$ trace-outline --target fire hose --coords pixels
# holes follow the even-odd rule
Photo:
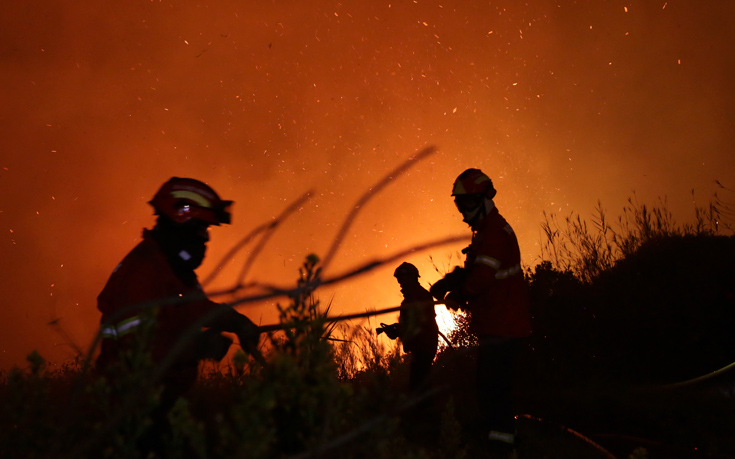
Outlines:
[[[258,333],[265,333],[269,332],[296,328],[305,324],[310,323],[322,322],[323,323],[332,323],[361,318],[376,316],[399,311],[401,306],[392,307],[359,313],[350,314],[333,317],[325,317],[312,321],[295,323],[291,322],[258,326]],[[441,336],[450,348],[453,348],[452,344],[448,338],[439,330],[439,336]],[[444,303],[439,303],[435,302],[435,304],[442,304]]]

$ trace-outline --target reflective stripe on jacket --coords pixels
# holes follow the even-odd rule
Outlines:
[[[139,316],[133,316],[114,325],[103,327],[100,331],[102,338],[119,338],[133,332],[138,326],[142,324],[142,318]]]

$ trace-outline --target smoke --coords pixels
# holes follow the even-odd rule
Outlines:
[[[691,189],[702,202],[715,190],[714,179],[732,186],[734,36],[735,5],[719,1],[581,2],[570,0],[530,2],[331,2],[143,1],[108,3],[81,1],[9,2],[0,21],[1,124],[0,151],[0,276],[5,303],[0,313],[0,369],[20,363],[33,348],[55,362],[73,355],[66,339],[47,323],[53,320],[80,347],[89,344],[99,322],[94,300],[112,270],[154,220],[146,203],[169,176],[190,176],[207,182],[225,198],[235,200],[233,225],[212,230],[209,255],[199,273],[206,276],[225,252],[256,226],[272,219],[307,190],[314,189],[315,195],[281,225],[252,269],[253,280],[282,284],[292,283],[305,256],[312,252],[323,256],[353,203],[386,173],[429,144],[439,151],[398,178],[364,207],[334,260],[334,272],[440,237],[468,233],[448,196],[452,181],[466,167],[480,167],[494,179],[499,209],[517,230],[527,266],[537,260],[541,212],[576,212],[588,217],[599,199],[613,215],[633,192],[644,203],[665,196],[679,222],[692,218]],[[321,294],[337,313],[398,304],[401,297],[390,266]],[[439,278],[429,257],[443,270],[460,261],[461,246],[412,255],[425,285]],[[257,322],[272,323],[276,317],[272,302],[241,309]],[[247,255],[245,251],[227,266],[213,288],[232,283]]]

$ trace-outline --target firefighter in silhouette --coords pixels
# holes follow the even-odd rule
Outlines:
[[[467,254],[463,269],[458,267],[430,288],[432,295],[452,309],[464,309],[470,313],[470,329],[479,339],[477,385],[479,406],[485,423],[483,432],[489,432],[490,441],[512,446],[515,441],[515,427],[511,393],[515,361],[523,339],[531,334],[531,325],[526,285],[522,271],[519,245],[514,231],[498,211],[493,200],[496,191],[490,178],[479,169],[466,169],[454,182],[452,193],[456,206],[473,233],[471,244],[462,252]]]
[[[236,334],[243,349],[256,353],[259,335],[257,326],[245,316],[228,306],[215,303],[205,297],[194,270],[203,262],[209,235],[209,226],[230,223],[229,201],[222,200],[214,190],[196,179],[173,177],[162,186],[149,203],[154,209],[157,220],[153,229],[143,229],[142,240],[116,267],[98,297],[98,309],[102,313],[100,353],[96,361],[97,371],[113,382],[124,377],[121,372],[134,371],[141,358],[152,361],[151,371],[161,372],[160,382],[163,387],[159,405],[152,414],[153,426],[141,441],[141,448],[161,454],[161,438],[169,431],[166,415],[177,399],[191,388],[198,374],[198,364],[203,359],[221,360],[226,354],[232,341],[220,333],[224,331]]]
[[[377,329],[379,334],[383,330],[390,339],[400,338],[404,352],[411,354],[410,369],[410,379],[409,386],[412,391],[417,391],[425,387],[437,349],[439,332],[437,323],[433,296],[417,281],[420,276],[417,268],[412,264],[404,262],[395,270],[394,274],[400,286],[404,298],[401,304],[398,323],[390,325],[380,324],[384,327]]]

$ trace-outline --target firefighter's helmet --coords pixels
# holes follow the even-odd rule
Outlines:
[[[414,265],[410,263],[404,262],[395,269],[394,275],[397,279],[406,278],[416,278],[420,277],[418,269]]]
[[[203,182],[189,178],[173,177],[164,183],[149,203],[155,210],[156,215],[163,215],[178,223],[185,223],[191,220],[198,220],[212,225],[229,224],[231,220],[229,208],[233,201],[222,200],[214,190]]]
[[[479,169],[470,168],[461,173],[454,182],[452,192],[452,196],[472,195],[482,195],[485,197],[492,199],[496,193],[491,179]]]

